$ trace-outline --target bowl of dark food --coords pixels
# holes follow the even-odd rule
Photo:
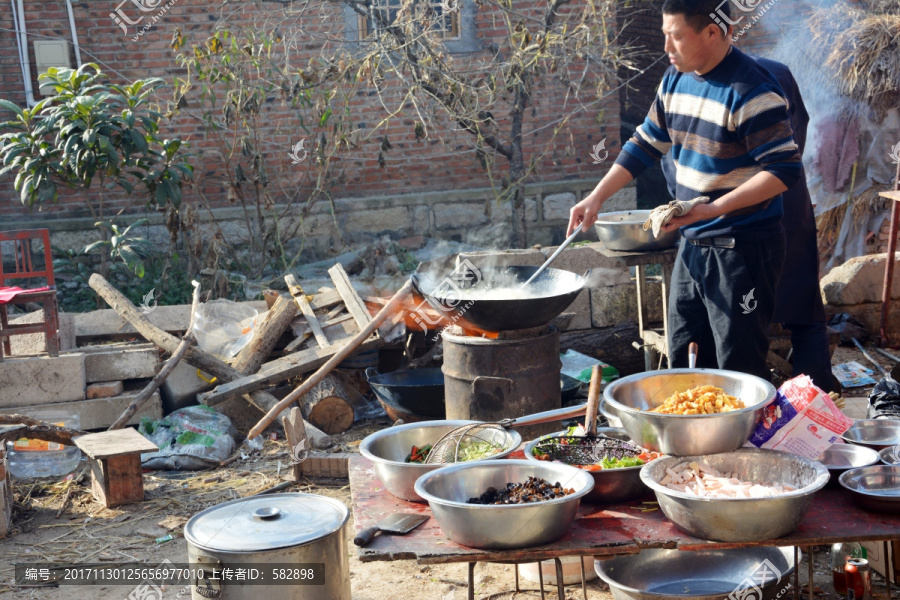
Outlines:
[[[413,491],[416,480],[425,473],[441,468],[444,464],[424,464],[432,445],[447,433],[457,428],[475,422],[462,420],[442,420],[407,424],[388,428],[369,435],[360,444],[360,454],[372,461],[377,476],[392,495],[405,500],[420,502],[425,501]],[[514,430],[493,429],[482,432],[483,439],[473,440],[460,450],[465,461],[480,461],[505,458],[521,444],[521,435]]]
[[[868,447],[878,451],[900,444],[900,420],[886,419],[866,419],[857,421],[841,436],[846,442]]]
[[[879,460],[879,453],[870,448],[851,444],[838,443],[832,445],[815,459],[821,463],[829,470],[830,478],[828,483],[829,487],[839,487],[838,477],[849,469],[876,464]]]
[[[850,470],[841,475],[839,479],[840,485],[849,491],[858,505],[863,509],[871,511],[897,514],[900,509],[900,466],[875,465]]]
[[[692,551],[688,552],[675,549],[644,549],[639,554],[594,561],[595,569],[600,578],[608,584],[614,600],[731,600],[735,598],[752,598],[756,600],[774,600],[783,596],[790,583],[791,575],[796,567],[793,546],[787,547],[759,547]]]
[[[640,469],[645,464],[663,455],[646,450],[630,442],[624,430],[616,428],[599,428],[595,436],[586,435],[581,426],[543,436],[528,443],[523,450],[527,460],[561,463],[577,467],[590,473],[594,480],[594,489],[584,497],[584,502],[609,504],[627,502],[649,494],[651,490],[640,480]]]
[[[641,480],[654,491],[662,512],[681,530],[698,538],[726,542],[754,542],[777,539],[794,530],[811,504],[815,493],[827,484],[829,472],[821,463],[783,452],[758,449],[741,449],[734,452],[694,457],[664,457],[653,461],[641,468]]]
[[[552,542],[566,534],[575,518],[580,502],[593,489],[594,481],[588,472],[567,465],[524,460],[503,460],[445,466],[422,476],[415,484],[415,492],[427,501],[438,524],[449,539],[464,546],[487,549],[510,549],[530,547]]]
[[[891,466],[896,465],[900,465],[900,445],[891,447],[880,450],[878,453],[881,463]]]
[[[605,213],[599,214],[594,226],[600,241],[610,250],[623,251],[647,251],[668,249],[676,245],[680,237],[680,233],[677,229],[670,232],[661,232],[660,237],[654,237],[652,230],[643,230],[643,225],[649,217],[651,210],[633,210]]]
[[[566,270],[547,268],[531,284],[523,285],[539,268],[531,266],[511,266],[507,267],[485,267],[457,279],[449,273],[414,273],[411,278],[417,291],[441,314],[446,314],[454,321],[461,319],[470,325],[491,332],[532,328],[545,325],[561,314],[574,300],[585,286],[585,277]]]
[[[604,389],[604,400],[609,410],[618,417],[633,442],[646,449],[676,456],[693,456],[729,452],[740,448],[753,433],[765,410],[775,399],[776,391],[772,384],[756,376],[732,371],[712,369],[670,369],[635,374],[613,381]]]

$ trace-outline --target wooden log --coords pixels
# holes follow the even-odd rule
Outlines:
[[[256,373],[274,348],[280,337],[289,328],[291,320],[297,315],[297,306],[290,300],[279,295],[274,304],[256,328],[250,341],[238,354],[232,364],[233,368],[245,375]]]
[[[564,332],[560,334],[560,352],[571,349],[600,360],[616,368],[622,376],[638,373],[644,371],[644,352],[631,346],[633,342],[642,342],[635,323],[626,323],[616,326],[599,329],[580,330]]]
[[[174,353],[180,343],[179,339],[152,325],[130,301],[98,274],[93,274],[89,281],[90,286],[121,316],[131,324],[144,338],[170,353]],[[226,382],[234,381],[245,376],[229,365],[194,346],[190,346],[185,354],[184,361]],[[279,403],[278,399],[265,391],[257,390],[243,397],[265,414],[270,414]],[[274,418],[291,403],[285,403],[273,417]],[[258,430],[252,437],[260,434],[262,430]]]
[[[327,375],[299,400],[301,411],[306,420],[329,434],[342,433],[351,427],[354,421],[354,410],[347,400],[349,396],[342,383],[334,375]]]
[[[118,419],[109,427],[110,431],[120,429],[126,425],[145,402],[150,399],[159,387],[168,377],[184,356],[194,339],[192,328],[195,319],[200,297],[200,284],[196,281],[191,281],[194,288],[191,313],[188,329],[176,350],[150,382],[129,405]]]

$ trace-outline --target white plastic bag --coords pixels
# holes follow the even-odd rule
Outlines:
[[[258,311],[247,305],[223,299],[219,299],[200,304],[198,308],[193,327],[194,334],[201,349],[223,360],[228,360],[236,356],[239,352],[251,339],[258,315]]]
[[[138,430],[142,435],[155,443],[160,448],[157,452],[141,454],[141,461],[143,469],[184,470],[193,470],[207,468],[218,464],[231,456],[235,448],[235,438],[238,434],[228,417],[207,406],[200,405],[180,409],[157,421],[143,418]]]

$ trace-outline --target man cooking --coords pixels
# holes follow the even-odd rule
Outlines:
[[[819,260],[815,217],[804,173],[794,186],[782,194],[784,211],[783,224],[786,236],[786,260],[777,286],[773,321],[781,323],[790,331],[793,350],[794,374],[808,374],[817,386],[827,392],[834,390],[830,351],[818,274]],[[803,155],[809,118],[799,87],[789,68],[780,62],[760,57],[752,57],[777,79],[788,102],[794,140],[798,145],[799,154]],[[663,157],[661,164],[670,193],[674,198],[676,193],[676,167],[671,152]]]
[[[710,203],[696,203],[690,212],[663,225],[664,232],[680,227],[683,238],[673,271],[670,294],[668,354],[671,367],[687,367],[689,342],[699,343],[698,366],[740,371],[770,379],[765,360],[768,349],[767,329],[774,309],[775,288],[784,262],[785,238],[781,220],[783,212],[781,194],[799,181],[802,162],[792,135],[787,103],[777,82],[766,70],[731,44],[732,28],[719,25],[730,21],[729,4],[714,0],[667,0],[663,7],[663,31],[670,62],[647,118],[625,145],[614,165],[589,195],[571,209],[568,233],[580,225],[585,232],[594,222],[603,203],[651,164],[670,151],[676,164],[676,192],[678,201],[708,196]]]

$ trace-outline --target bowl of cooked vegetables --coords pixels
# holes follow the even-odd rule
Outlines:
[[[812,503],[814,494],[829,481],[829,470],[821,463],[788,453],[769,450],[743,448],[734,452],[692,457],[663,457],[642,467],[640,475],[643,482],[654,491],[661,510],[680,530],[699,538],[727,542],[755,542],[779,538],[794,530]]]
[[[476,422],[464,420],[440,420],[394,426],[374,433],[364,438],[359,447],[362,455],[372,461],[377,476],[392,495],[405,500],[420,502],[425,500],[414,491],[414,484],[421,475],[445,466],[441,463],[424,464],[432,445],[445,434],[459,427]],[[461,462],[469,462],[503,458],[512,453],[521,443],[521,435],[514,430],[493,429],[483,432],[481,440],[467,442],[459,449]]]
[[[738,449],[750,438],[766,409],[775,400],[776,391],[770,382],[749,374],[717,369],[669,369],[635,374],[612,382],[604,389],[604,400],[621,421],[623,427],[633,442],[646,449],[674,456],[688,456],[721,453]]]
[[[524,548],[549,543],[566,534],[575,518],[581,499],[592,490],[594,482],[589,473],[567,465],[556,463],[509,459],[450,465],[423,475],[415,484],[415,491],[427,501],[435,519],[447,537],[454,542],[473,548],[496,549]]]
[[[594,480],[594,489],[584,498],[585,502],[610,504],[628,502],[649,494],[651,490],[640,480],[640,470],[643,465],[661,456],[658,452],[648,451],[632,443],[623,429],[615,428],[599,428],[595,436],[586,435],[583,427],[579,425],[563,431],[543,436],[528,443],[524,449],[525,458],[529,460],[567,464],[589,472]]]

